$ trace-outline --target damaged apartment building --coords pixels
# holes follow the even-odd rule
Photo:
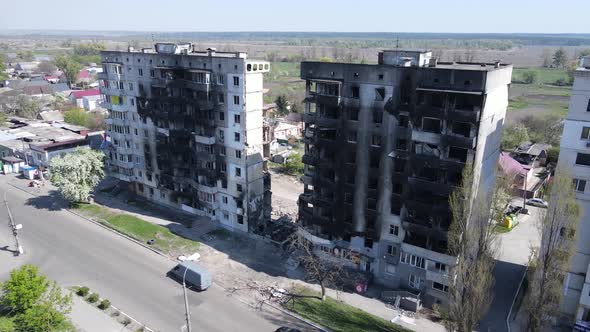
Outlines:
[[[126,182],[137,194],[155,202],[177,208],[192,214],[209,217],[228,229],[249,232],[259,231],[270,218],[270,179],[263,154],[266,143],[263,136],[263,74],[269,71],[269,62],[248,59],[245,52],[217,52],[213,49],[198,51],[190,44],[157,43],[153,49],[101,52],[103,72],[100,76],[100,88],[109,116],[107,120],[107,132],[110,143],[107,149],[107,174]]]
[[[440,63],[427,51],[380,51],[377,65],[313,62],[302,62],[300,77],[306,81],[304,176],[304,192],[299,199],[300,233],[326,254],[351,267],[365,271],[377,282],[393,289],[412,290],[419,294],[425,304],[444,303],[448,297],[449,270],[457,259],[447,254],[447,234],[451,220],[448,196],[460,182],[463,168],[467,162],[473,163],[476,192],[488,192],[495,183],[495,169],[500,151],[501,133],[507,105],[512,66],[499,63]]]

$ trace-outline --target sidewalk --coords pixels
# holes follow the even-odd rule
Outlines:
[[[79,297],[74,294],[72,295],[73,301],[72,311],[69,316],[70,316],[71,320],[81,332],[131,332],[131,331],[97,308],[92,306]]]

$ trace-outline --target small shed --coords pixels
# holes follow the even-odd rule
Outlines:
[[[25,178],[31,180],[35,179],[36,174],[38,174],[38,171],[36,166],[33,166],[25,165],[21,167],[22,172]]]
[[[13,173],[20,173],[21,167],[25,166],[25,162],[23,160],[13,156],[7,156],[1,158],[2,164],[2,169],[4,173],[4,174]]]

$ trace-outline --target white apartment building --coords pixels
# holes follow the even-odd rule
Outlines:
[[[577,199],[582,208],[582,213],[577,232],[577,248],[571,260],[569,272],[566,276],[564,284],[564,292],[560,310],[566,317],[575,318],[577,325],[590,327],[590,241],[587,241],[590,237],[590,57],[585,57],[580,61],[580,66],[575,72],[575,78],[568,113],[565,121],[558,166],[567,168],[571,172],[574,179],[574,187]]]
[[[157,43],[153,49],[102,52],[103,73],[99,74],[103,105],[108,109],[107,132],[110,143],[107,152],[107,174],[127,182],[136,193],[153,201],[216,220],[227,229],[248,232],[261,227],[263,221],[270,218],[270,176],[265,172],[266,168],[263,151],[263,74],[269,71],[269,62],[249,60],[246,53],[236,52],[197,51],[189,44]]]

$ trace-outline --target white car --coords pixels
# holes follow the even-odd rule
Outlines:
[[[548,207],[548,203],[545,201],[541,199],[537,198],[531,198],[526,201],[526,204],[529,205],[539,207],[546,208]]]

